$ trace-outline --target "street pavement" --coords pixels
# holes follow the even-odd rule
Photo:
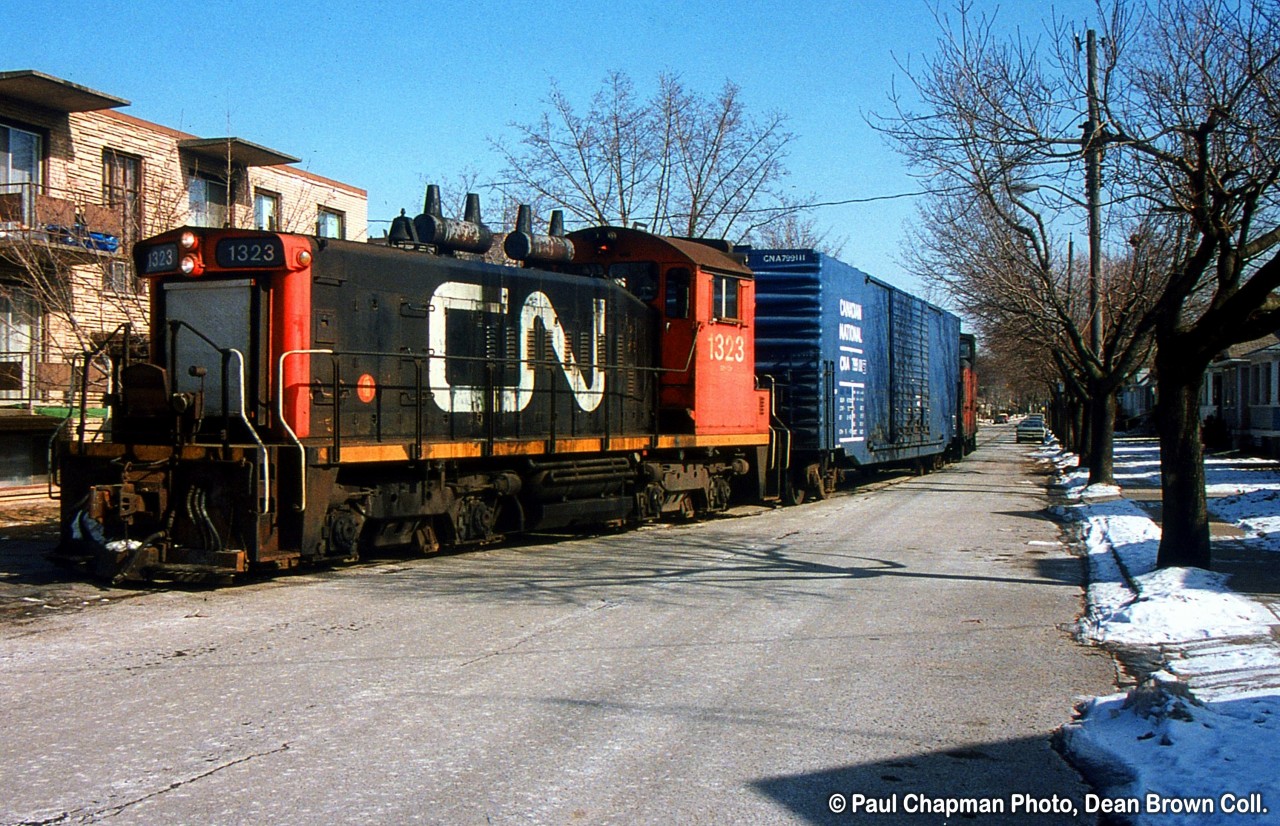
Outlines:
[[[4,576],[5,554],[22,556],[0,541],[0,604],[40,606],[0,614],[0,823],[741,823],[848,823],[867,819],[848,810],[861,796],[897,807],[874,823],[943,823],[966,818],[908,811],[964,803],[1005,809],[981,823],[1090,823],[1081,804],[1088,790],[1049,745],[1052,731],[1068,719],[1076,698],[1112,692],[1116,673],[1107,654],[1074,642],[1069,631],[1081,608],[1082,563],[1061,544],[1059,526],[1048,518],[1042,480],[1006,427],[986,432],[977,454],[938,473],[877,484],[794,509],[740,509],[728,518],[556,542],[535,542],[430,559],[387,561],[220,590],[90,591],[82,584]],[[46,592],[64,595],[49,608],[38,602]],[[1076,814],[1052,814],[1060,800]]]

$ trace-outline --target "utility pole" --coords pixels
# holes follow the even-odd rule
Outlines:
[[[1088,431],[1090,484],[1114,484],[1113,443],[1115,408],[1116,401],[1114,389],[1104,385],[1102,379],[1108,368],[1103,351],[1102,309],[1099,296],[1101,259],[1100,180],[1101,155],[1106,138],[1101,121],[1097,84],[1097,33],[1091,29],[1087,33],[1087,74],[1088,118],[1084,128],[1083,145],[1085,164],[1088,213],[1090,346],[1096,364],[1089,371],[1089,406]]]
[[[1103,144],[1097,88],[1097,46],[1095,29],[1088,29],[1087,34],[1087,77],[1088,119],[1085,126],[1084,144],[1088,217],[1089,251],[1089,280],[1090,346],[1096,359],[1101,360],[1102,322],[1099,295],[1100,263],[1100,168]]]

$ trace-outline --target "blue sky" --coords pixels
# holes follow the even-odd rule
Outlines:
[[[132,101],[129,114],[206,137],[234,135],[302,158],[300,167],[367,189],[371,221],[421,209],[423,181],[450,181],[468,169],[492,179],[502,166],[488,139],[515,137],[509,123],[536,120],[553,79],[584,108],[606,74],[617,69],[630,74],[642,96],[652,90],[659,72],[678,73],[692,89],[711,96],[729,79],[739,85],[749,108],[785,111],[796,136],[788,162],[793,193],[826,202],[915,192],[902,161],[866,123],[866,112],[887,111],[890,86],[905,80],[894,59],[916,62],[933,49],[938,32],[927,0],[877,0],[691,3],[686,0],[651,2],[504,2],[444,0],[378,3],[277,0],[273,2],[81,2],[11,4],[0,32],[1,70],[35,69]],[[821,208],[814,214],[819,227],[845,240],[842,259],[910,290],[918,287],[902,271],[900,247],[913,212],[910,198]],[[977,10],[996,13],[1001,28],[1039,35],[1048,4],[975,0]],[[1085,29],[1093,4],[1072,0],[1056,5]],[[380,235],[385,223],[371,223],[371,232]]]

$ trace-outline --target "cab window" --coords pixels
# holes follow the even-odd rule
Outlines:
[[[713,303],[712,314],[714,319],[721,319],[737,321],[742,318],[739,310],[741,285],[740,279],[730,276],[716,274],[713,279]]]
[[[658,285],[656,267],[652,262],[626,262],[613,264],[609,268],[609,275],[640,300],[646,302],[651,302],[658,297]]]
[[[664,301],[665,316],[670,319],[680,319],[689,317],[690,307],[690,294],[691,272],[685,268],[673,268],[667,271],[666,278]]]

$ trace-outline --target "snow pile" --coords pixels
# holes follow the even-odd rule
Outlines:
[[[1122,489],[1117,485],[1088,485],[1089,470],[1078,467],[1079,457],[1074,453],[1063,451],[1055,442],[1035,451],[1029,455],[1053,466],[1053,472],[1050,487],[1070,500],[1091,500],[1119,497]]]
[[[1258,546],[1271,551],[1280,551],[1280,490],[1275,487],[1258,489],[1253,491],[1215,499],[1210,502],[1211,511],[1224,521],[1237,525],[1252,539],[1258,540]]]
[[[1212,497],[1216,497],[1255,492],[1275,492],[1280,486],[1280,462],[1252,457],[1210,455],[1205,457],[1206,493]],[[1276,510],[1273,505],[1267,511]]]
[[[1224,575],[1195,568],[1168,568],[1158,571],[1155,566],[1161,530],[1135,503],[1124,499],[1079,507],[1077,513],[1088,556],[1089,571],[1088,610],[1080,625],[1081,635],[1090,640],[1105,643],[1150,644],[1266,634],[1277,619],[1265,607],[1228,589]]]
[[[1111,806],[1137,823],[1181,824],[1274,824],[1280,809],[1280,776],[1273,770],[1280,755],[1280,697],[1272,695],[1204,705],[1173,683],[1155,680],[1129,693],[1091,699],[1080,707],[1080,718],[1060,730],[1061,745],[1100,788],[1098,794],[1113,801]]]

